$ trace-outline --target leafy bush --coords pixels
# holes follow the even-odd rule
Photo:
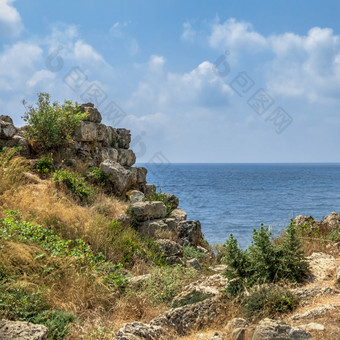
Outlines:
[[[271,283],[286,280],[293,282],[301,282],[305,277],[308,270],[307,263],[302,253],[299,249],[301,245],[297,237],[295,224],[291,223],[287,228],[280,244],[271,243],[271,232],[262,225],[259,230],[254,229],[252,245],[246,250],[242,251],[239,247],[236,239],[231,235],[224,245],[224,261],[228,267],[225,273],[230,282],[227,287],[227,292],[234,296],[243,291],[245,287],[250,287],[256,284]]]
[[[49,333],[48,338],[51,339],[60,339],[64,337],[68,333],[70,329],[70,325],[74,320],[74,316],[70,313],[58,310],[47,310],[41,313],[36,316],[30,320],[31,322],[44,325],[49,329]]]
[[[55,234],[53,230],[46,229],[39,225],[23,221],[19,218],[15,216],[15,212],[11,212],[9,216],[3,219],[0,219],[0,237],[2,240],[17,239],[22,242],[29,241],[34,242],[46,250],[57,256],[72,256],[78,258],[83,258],[90,263],[99,263],[104,261],[102,254],[95,255],[88,244],[81,239],[71,240],[64,240]]]
[[[87,114],[80,113],[79,108],[70,101],[65,101],[64,105],[60,105],[56,102],[50,103],[50,95],[46,93],[40,93],[38,96],[38,101],[35,106],[27,106],[26,112],[22,118],[28,124],[26,132],[26,137],[33,142],[32,144],[36,146],[39,150],[54,150],[59,148],[70,142],[71,139],[76,127],[87,117]],[[26,108],[26,103],[24,100],[23,103]]]
[[[288,313],[292,311],[298,306],[299,302],[296,296],[289,291],[275,287],[261,287],[261,288],[251,293],[250,295],[243,298],[241,303],[243,312],[246,318],[255,320],[260,319],[267,317],[274,317],[280,314],[284,313]]]
[[[96,184],[103,185],[107,184],[107,177],[98,167],[94,167],[87,175],[87,179],[92,180],[96,183]]]
[[[37,161],[36,168],[37,171],[42,174],[47,174],[51,172],[53,168],[53,155],[51,152],[48,156],[44,157],[43,157]]]
[[[28,321],[42,311],[48,308],[48,305],[41,291],[33,291],[25,287],[8,286],[3,283],[0,287],[0,313],[1,317],[11,320],[17,320]]]
[[[75,172],[71,172],[65,169],[61,169],[54,172],[53,176],[53,180],[58,183],[64,183],[68,189],[73,193],[75,197],[79,198],[82,201],[86,201],[90,202],[93,199],[95,192],[87,183],[83,177],[79,174]]]
[[[196,258],[197,260],[201,260],[205,258],[207,256],[202,251],[195,247],[188,245],[187,246],[183,246],[183,254],[184,258],[189,259]]]

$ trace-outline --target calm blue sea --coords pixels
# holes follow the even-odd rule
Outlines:
[[[188,213],[188,219],[200,220],[202,225],[202,231],[210,244],[223,243],[231,232],[237,237],[241,246],[246,247],[250,244],[253,228],[259,226],[262,222],[267,226],[272,226],[274,233],[278,233],[297,215],[311,215],[319,220],[333,211],[340,211],[340,164],[140,164],[148,169],[147,181],[156,185],[158,190],[175,194],[180,200],[180,207]]]

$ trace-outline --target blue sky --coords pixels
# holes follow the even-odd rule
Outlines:
[[[38,92],[49,92],[55,100],[69,99],[80,102],[87,101],[96,93],[95,100],[106,124],[132,129],[133,146],[140,162],[156,161],[171,162],[340,162],[340,126],[340,25],[339,21],[340,1],[293,0],[295,1],[219,1],[215,0],[159,1],[59,0],[0,0],[0,113],[14,116],[16,125],[22,125],[22,99],[34,104]]]

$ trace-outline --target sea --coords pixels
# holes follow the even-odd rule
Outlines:
[[[186,211],[190,220],[200,220],[204,236],[211,245],[224,243],[231,233],[237,238],[241,247],[246,249],[250,244],[254,228],[258,228],[262,223],[271,229],[274,235],[278,235],[297,215],[310,215],[317,219],[321,219],[333,211],[340,212],[340,163],[334,164],[239,164],[192,164],[148,163],[139,165],[148,168],[147,182],[156,185],[158,191],[171,193],[176,195],[180,201],[179,207]]]

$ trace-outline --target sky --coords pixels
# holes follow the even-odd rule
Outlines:
[[[340,162],[340,20],[340,2],[336,0],[317,1],[313,0],[223,0],[161,0],[58,0],[0,0],[0,113],[12,116],[17,126],[24,124],[21,118],[25,111],[22,100],[34,105],[40,92],[48,92],[55,101],[93,102],[102,114],[104,124],[131,129],[132,134],[132,146],[139,162],[177,163],[182,162],[252,163],[257,162]]]

